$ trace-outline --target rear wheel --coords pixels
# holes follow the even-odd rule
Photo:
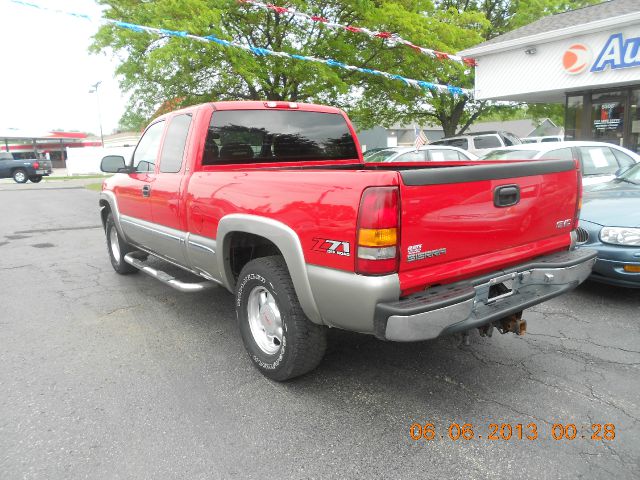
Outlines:
[[[26,183],[28,179],[28,178],[27,174],[25,170],[20,168],[21,169],[16,169],[13,173],[13,178],[16,183]]]
[[[43,178],[42,175],[37,175],[33,176],[30,176],[29,179],[32,183],[39,183],[42,179]]]
[[[136,273],[138,269],[129,264],[124,260],[124,256],[128,253],[134,250],[131,246],[124,241],[119,234],[114,221],[112,214],[109,212],[105,224],[105,230],[107,247],[111,263],[115,271],[120,274],[127,274]]]
[[[285,381],[313,370],[321,361],[326,348],[326,336],[325,327],[313,323],[306,317],[299,303],[284,259],[279,255],[251,260],[241,271],[236,288],[236,313],[243,342],[251,360],[259,371],[267,377],[277,381]]]

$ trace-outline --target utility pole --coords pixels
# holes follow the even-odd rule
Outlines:
[[[101,115],[100,109],[99,94],[98,89],[102,81],[99,81],[94,84],[90,86],[92,87],[89,91],[89,93],[95,93],[96,95],[98,111],[98,116],[100,132],[101,144],[103,148],[104,146],[103,129],[102,130]]]

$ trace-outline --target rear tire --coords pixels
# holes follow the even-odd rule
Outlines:
[[[29,177],[29,180],[33,183],[38,183],[42,180],[43,176],[41,175],[37,175]]]
[[[28,179],[27,173],[24,169],[20,168],[14,171],[12,176],[13,176],[14,181],[17,183],[22,184],[26,183]]]
[[[105,232],[108,252],[112,266],[117,273],[124,275],[138,272],[138,269],[129,264],[124,260],[124,256],[128,253],[135,250],[127,243],[122,239],[116,227],[112,214],[109,212],[105,224]]]
[[[305,315],[299,303],[284,259],[280,255],[255,259],[247,263],[240,273],[236,287],[236,310],[239,327],[243,342],[251,360],[258,370],[268,378],[278,381],[284,381],[306,373],[317,367],[324,355],[326,348],[326,327],[312,323]]]

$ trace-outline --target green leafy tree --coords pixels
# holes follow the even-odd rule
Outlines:
[[[467,96],[452,96],[444,94],[435,94],[430,97],[403,90],[393,94],[385,91],[382,83],[375,88],[366,90],[354,115],[360,124],[367,126],[379,123],[386,126],[396,123],[436,124],[441,126],[446,137],[464,133],[475,121],[498,116],[507,119],[516,117],[525,111],[535,119],[547,116],[562,123],[563,107],[559,105],[496,104],[488,101],[476,101]],[[449,51],[459,51],[501,34],[532,22],[544,16],[597,3],[602,0],[434,0],[434,9],[423,12],[449,25],[456,24],[464,29],[454,38],[449,38],[442,32],[438,32],[438,37],[446,42]],[[402,72],[425,77],[431,74],[437,83],[449,83],[468,88],[473,88],[473,74],[468,70],[461,70],[457,65],[428,65],[424,62],[406,57],[403,65],[398,67]],[[414,32],[417,43],[430,41],[429,36]],[[376,111],[382,122],[376,122]],[[391,68],[391,64],[382,67]]]
[[[257,56],[245,51],[185,38],[161,37],[106,25],[95,36],[92,51],[114,51],[122,60],[116,73],[120,75],[122,89],[131,92],[131,100],[120,126],[134,127],[152,117],[167,100],[178,106],[215,100],[260,99],[319,102],[350,108],[373,81],[377,87],[389,91],[403,90],[424,97],[424,93],[395,81],[334,68],[326,65],[270,56]],[[405,46],[393,46],[390,40],[372,39],[365,35],[333,30],[321,24],[301,21],[290,15],[256,9],[233,0],[218,2],[203,0],[158,0],[151,2],[124,0],[98,0],[105,7],[104,16],[111,19],[192,33],[201,36],[214,35],[220,38],[273,50],[334,59],[347,64],[396,72],[403,61],[419,63],[426,80],[447,73],[436,60],[417,54]],[[286,4],[297,10],[320,16],[337,23],[363,25],[373,29],[401,33],[426,41],[424,45],[450,51],[450,43],[467,46],[479,40],[479,36],[468,28],[482,22],[481,15],[472,15],[462,22],[458,19],[467,15],[424,16],[425,12],[435,14],[431,0],[376,1],[370,0],[324,1],[291,1]],[[459,43],[460,37],[470,39]],[[408,68],[409,75],[417,72]]]
[[[120,75],[122,88],[131,93],[127,110],[121,121],[121,127],[138,129],[169,105],[173,108],[214,100],[262,99],[316,102],[341,106],[354,116],[362,127],[395,123],[437,123],[449,136],[462,131],[483,114],[503,109],[487,102],[475,102],[466,97],[425,91],[391,80],[338,69],[325,65],[271,56],[259,57],[245,51],[185,38],[166,37],[136,32],[107,25],[96,33],[92,50],[112,52],[122,59],[116,73]],[[260,10],[233,0],[165,0],[145,1],[123,0],[97,0],[105,7],[104,16],[111,19],[192,33],[201,36],[214,35],[220,38],[269,49],[338,60],[343,63],[377,69],[435,83],[472,88],[471,68],[447,61],[440,61],[389,41],[330,29],[321,24],[301,21],[289,14]],[[303,12],[320,16],[337,23],[364,26],[372,29],[399,33],[416,44],[446,52],[455,52],[479,43],[494,33],[507,29],[514,19],[531,17],[538,2],[561,5],[561,0],[521,0],[517,2],[502,0],[386,0],[312,1],[290,0],[286,5]],[[519,15],[516,4],[523,8]]]

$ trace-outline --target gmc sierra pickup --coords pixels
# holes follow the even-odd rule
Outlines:
[[[118,156],[104,157],[101,170],[117,174],[105,180],[99,201],[110,260],[117,273],[126,274],[140,270],[183,292],[202,291],[217,284],[234,293],[240,334],[252,362],[265,376],[282,381],[315,369],[325,353],[327,326],[369,334],[390,341],[419,341],[478,328],[483,336],[494,331],[524,333],[522,310],[573,289],[590,275],[596,252],[574,248],[581,197],[581,178],[575,160],[364,164],[352,124],[342,110],[318,105],[268,101],[207,103],[170,113],[155,120],[145,131],[130,161]],[[156,266],[164,260],[200,277],[189,283]]]

